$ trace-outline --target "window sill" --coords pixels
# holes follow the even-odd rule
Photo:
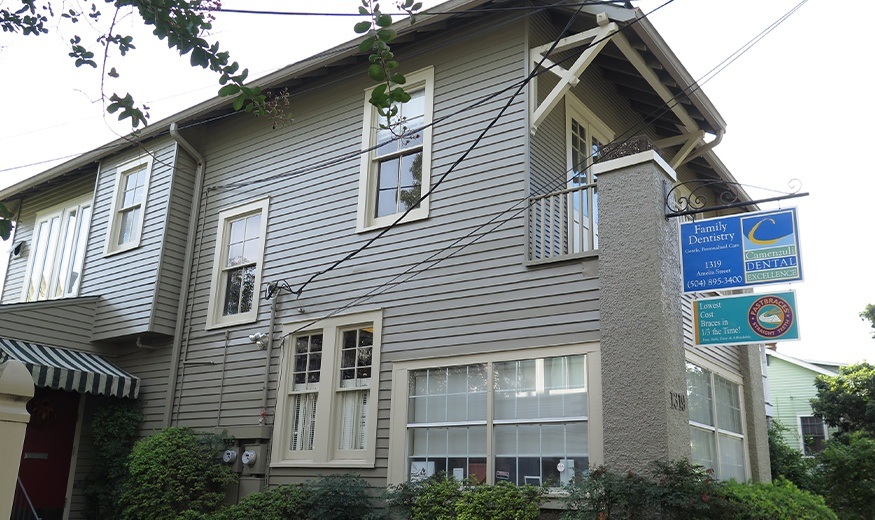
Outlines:
[[[339,460],[320,462],[309,460],[286,459],[284,460],[270,463],[270,468],[340,468],[363,469],[371,469],[375,467],[375,461],[357,460]]]
[[[135,249],[139,248],[141,245],[141,241],[138,241],[123,245],[110,248],[107,247],[104,252],[104,257],[109,257],[129,251]]]
[[[257,311],[244,314],[236,315],[232,318],[224,317],[219,320],[208,320],[205,330],[213,330],[238,325],[250,324],[256,322],[258,318]]]
[[[371,219],[364,223],[360,221],[357,223],[356,232],[361,233],[387,228],[395,223],[399,214],[394,214],[389,216]],[[427,219],[429,216],[427,209],[421,209],[410,212],[399,224],[406,224]]]

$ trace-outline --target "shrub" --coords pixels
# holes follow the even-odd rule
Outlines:
[[[725,484],[725,490],[730,500],[738,503],[738,508],[732,518],[738,520],[838,520],[836,514],[827,507],[823,497],[800,489],[787,479],[779,478],[770,484],[760,483],[739,483],[732,481]]]
[[[576,480],[566,486],[567,496],[565,500],[566,512],[563,518],[568,520],[587,519],[698,519],[725,518],[735,507],[727,500],[721,483],[711,478],[710,474],[684,460],[673,462],[653,462],[647,477],[630,472],[623,475],[611,472],[602,466],[594,470],[585,478]]]
[[[799,488],[811,491],[814,487],[813,479],[814,459],[803,457],[802,452],[790,446],[782,436],[782,432],[789,431],[787,427],[776,420],[769,425],[768,437],[771,473],[773,479],[784,478],[796,484]]]
[[[344,474],[326,476],[306,484],[310,488],[312,504],[308,518],[315,520],[364,520],[374,516],[374,509],[367,482],[358,475]]]
[[[479,485],[468,487],[462,492],[461,499],[456,505],[457,519],[462,520],[538,520],[540,512],[540,507],[544,494],[544,489],[536,486],[517,486],[508,482],[500,482],[494,485]]]
[[[854,432],[828,442],[825,449],[816,457],[819,463],[815,477],[817,489],[826,499],[826,503],[844,519],[875,519],[875,440],[861,432]]]
[[[83,490],[87,506],[87,517],[95,520],[114,519],[121,517],[119,501],[124,485],[128,477],[126,462],[134,444],[142,417],[138,402],[130,399],[102,398],[91,421],[92,444],[94,449],[94,461]]]
[[[306,519],[312,504],[312,490],[306,485],[284,485],[261,492],[252,494],[244,498],[238,503],[209,516],[208,520],[249,520],[253,519],[268,520]]]
[[[412,520],[453,520],[457,518],[456,506],[461,497],[461,489],[462,483],[452,477],[448,478],[445,474],[437,474],[426,479],[390,486],[387,495],[387,504],[402,518]]]
[[[141,440],[135,444],[128,461],[130,475],[121,497],[124,518],[134,520],[163,520],[176,517],[186,511],[199,512],[208,512],[216,510],[225,496],[225,488],[237,478],[228,466],[221,463],[219,455],[229,442],[214,435],[201,435],[187,428],[170,427]]]

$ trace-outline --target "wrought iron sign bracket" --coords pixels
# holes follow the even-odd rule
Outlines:
[[[676,183],[672,186],[665,182],[665,215],[666,219],[725,209],[747,207],[762,203],[808,196],[809,192],[799,192],[802,183],[797,179],[792,179],[788,184],[791,191],[785,192],[774,190],[768,190],[780,194],[773,197],[749,201],[739,199],[739,188],[747,186],[740,183],[717,179],[695,179]],[[713,193],[719,204],[708,206],[708,199],[702,194],[706,191]],[[683,187],[689,189],[689,195],[679,196],[677,190]]]

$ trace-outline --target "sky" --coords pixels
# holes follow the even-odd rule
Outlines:
[[[797,207],[804,282],[769,285],[768,291],[796,290],[801,341],[778,343],[779,352],[804,359],[842,362],[875,361],[869,325],[857,316],[868,303],[875,303],[875,277],[872,273],[872,240],[864,225],[871,220],[875,190],[875,162],[865,159],[872,142],[870,124],[875,118],[875,41],[871,37],[871,20],[875,19],[875,2],[859,2],[839,10],[829,0],[783,0],[675,0],[648,17],[693,77],[699,80],[792,9],[799,8],[770,33],[703,85],[703,90],[727,122],[727,134],[714,151],[755,199],[775,196],[770,190],[787,191],[795,178],[810,196],[761,205],[762,209]],[[5,100],[0,116],[0,189],[56,165],[59,158],[71,158],[113,140],[130,128],[105,112],[99,100],[101,88],[100,71],[75,68],[67,54],[68,40],[80,27],[66,25],[39,38],[0,34],[0,99]],[[211,36],[256,78],[352,38],[355,18],[232,14],[219,13]],[[191,67],[128,17],[117,24],[134,35],[137,49],[123,59],[112,60],[121,77],[107,81],[105,92],[128,92],[148,105],[154,122],[215,95],[218,88],[214,74]],[[356,0],[223,0],[222,7],[229,9],[356,13]],[[665,0],[632,1],[647,14],[661,6]],[[6,243],[0,243],[0,258],[5,258]],[[427,8],[440,3],[434,0],[424,2]]]

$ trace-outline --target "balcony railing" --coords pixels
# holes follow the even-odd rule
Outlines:
[[[20,478],[18,478],[13,500],[12,507],[11,520],[41,520],[29,497],[25,490]]]
[[[548,194],[529,197],[527,257],[528,262],[544,262],[557,261],[586,255],[598,248],[598,204],[597,185],[595,183],[576,186]]]

